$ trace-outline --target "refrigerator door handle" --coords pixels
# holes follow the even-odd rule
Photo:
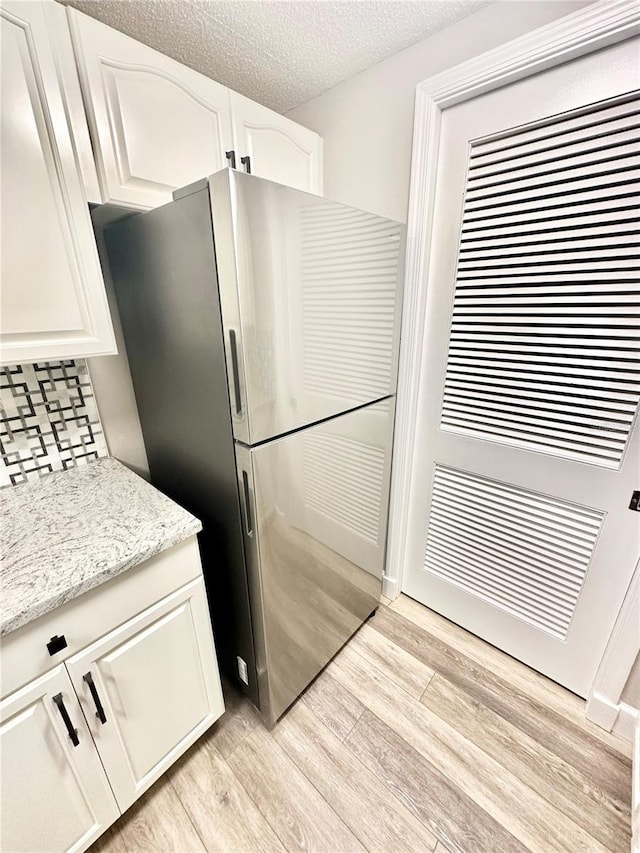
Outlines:
[[[251,501],[249,483],[249,479],[247,471],[243,470],[242,473],[243,488],[246,532],[248,536],[252,537],[254,532],[253,527],[253,516],[251,506]]]
[[[242,415],[242,401],[240,384],[239,365],[236,335],[235,330],[230,330],[229,335],[231,362],[235,403],[235,410],[238,415]]]

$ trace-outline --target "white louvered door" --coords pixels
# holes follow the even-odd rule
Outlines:
[[[640,552],[640,514],[628,509],[633,490],[640,488],[640,443],[636,422],[640,392],[640,108],[637,39],[596,53],[443,111],[433,235],[428,267],[428,297],[417,447],[409,528],[410,566],[402,590],[583,696],[587,694]]]

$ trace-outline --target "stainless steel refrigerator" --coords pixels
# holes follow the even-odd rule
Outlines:
[[[202,518],[201,552],[222,667],[232,674],[271,723],[277,719],[370,614],[379,602],[385,556],[405,237],[402,224],[245,174],[226,170],[175,193],[172,203],[117,223],[104,232],[153,483]]]

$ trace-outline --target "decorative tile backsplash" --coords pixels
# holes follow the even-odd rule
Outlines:
[[[64,470],[85,464],[91,460],[109,455],[86,363],[83,359],[0,367],[0,487],[38,479],[49,472]]]

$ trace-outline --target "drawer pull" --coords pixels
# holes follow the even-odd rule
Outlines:
[[[46,645],[50,656],[54,655],[68,646],[66,639],[64,635],[59,636],[55,634]]]
[[[91,672],[89,672],[83,675],[83,679],[87,684],[96,708],[96,716],[104,725],[107,721],[103,706],[99,697]]]
[[[54,702],[58,708],[59,711],[67,730],[69,737],[75,748],[79,745],[78,730],[74,728],[64,703],[62,693],[59,693],[52,697]]]

